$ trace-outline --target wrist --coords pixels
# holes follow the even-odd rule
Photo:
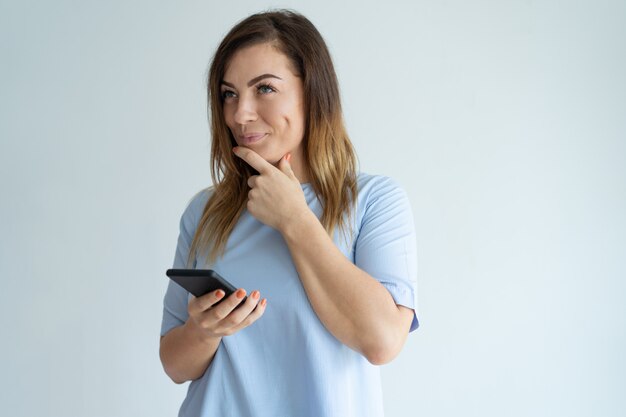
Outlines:
[[[183,331],[187,339],[193,342],[211,346],[217,344],[221,341],[221,337],[213,336],[209,335],[191,319],[188,319],[186,323],[183,326]]]
[[[288,240],[296,238],[302,238],[303,234],[305,237],[308,230],[316,225],[321,226],[318,219],[312,210],[307,207],[306,209],[290,217],[285,221],[284,221],[279,230],[287,242]]]

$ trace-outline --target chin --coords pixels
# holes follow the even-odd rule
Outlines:
[[[282,156],[283,155],[277,156],[274,154],[270,154],[266,152],[261,151],[257,151],[257,150],[251,147],[249,148],[256,152],[263,158],[263,159],[273,165],[277,165],[280,160]]]

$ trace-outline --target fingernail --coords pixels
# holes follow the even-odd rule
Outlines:
[[[263,299],[260,303],[262,307],[266,307],[265,306],[267,302],[267,299]]]
[[[251,295],[253,299],[257,300],[260,296],[260,292],[255,290]]]
[[[243,299],[246,293],[245,290],[241,289],[239,289],[236,293],[236,297],[240,299]]]
[[[291,153],[289,153],[286,155],[286,159],[289,163],[291,159]]]
[[[221,290],[217,290],[215,296],[217,296],[215,297],[219,299],[223,297],[224,297],[225,293],[225,292]]]

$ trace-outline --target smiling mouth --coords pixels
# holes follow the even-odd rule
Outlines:
[[[267,136],[267,133],[261,133],[257,134],[254,134],[242,136],[240,136],[241,144],[242,145],[249,145],[258,142]]]

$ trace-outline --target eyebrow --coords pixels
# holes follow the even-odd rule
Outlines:
[[[255,77],[249,81],[248,80],[247,86],[250,87],[260,80],[267,78],[274,78],[279,80],[283,79],[275,75],[267,73],[268,74],[263,74],[256,77]],[[221,83],[222,84],[232,88],[236,87],[231,83],[222,80]]]

